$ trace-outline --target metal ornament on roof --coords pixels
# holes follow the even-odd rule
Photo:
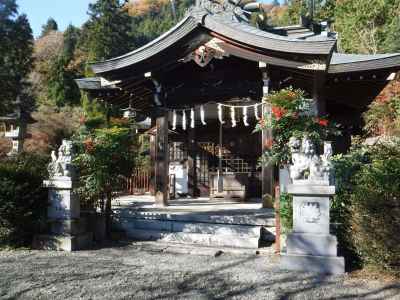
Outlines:
[[[214,59],[222,59],[225,57],[229,56],[229,54],[225,52],[220,45],[224,42],[216,38],[210,39],[210,41],[199,47],[184,58],[180,61],[185,62],[193,61],[201,67],[205,67]]]

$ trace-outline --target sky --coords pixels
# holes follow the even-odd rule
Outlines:
[[[93,3],[96,0],[17,0],[17,4],[19,5],[19,12],[27,15],[35,37],[40,36],[42,25],[46,23],[49,17],[52,17],[57,23],[60,31],[64,31],[69,24],[72,24],[78,27],[82,25],[88,18],[87,12],[89,3]],[[260,0],[263,2],[271,2],[271,0]]]
[[[76,26],[82,25],[88,18],[87,14],[88,4],[96,1],[93,0],[17,0],[17,4],[19,5],[19,12],[27,15],[35,37],[40,36],[42,25],[46,23],[49,17],[54,18],[58,24],[59,30],[63,31],[71,23]]]

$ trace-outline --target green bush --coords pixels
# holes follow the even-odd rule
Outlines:
[[[293,196],[286,193],[282,193],[280,196],[280,209],[279,211],[281,220],[282,230],[284,233],[288,233],[292,230],[293,224]]]
[[[337,224],[336,231],[342,251],[348,262],[354,266],[354,263],[370,264],[383,269],[400,272],[400,237],[398,233],[400,229],[400,148],[398,143],[381,143],[374,146],[359,146],[352,149],[348,155],[336,156],[334,160],[337,183],[337,194],[332,203],[332,222]]]
[[[47,167],[48,157],[25,153],[13,158],[9,158],[0,162],[0,245],[17,246],[25,246],[31,243],[33,235],[37,232],[40,227],[41,222],[45,221],[47,204],[47,191],[42,187],[42,183],[47,174]]]

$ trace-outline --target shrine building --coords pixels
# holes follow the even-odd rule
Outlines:
[[[135,110],[138,121],[151,118],[151,156],[153,164],[153,188],[156,204],[167,207],[169,198],[183,195],[243,200],[273,194],[277,170],[269,166],[259,167],[258,162],[265,141],[272,132],[253,133],[255,125],[262,115],[262,99],[267,93],[289,87],[304,89],[307,98],[313,99],[316,115],[328,115],[330,119],[342,125],[344,132],[335,143],[334,152],[343,152],[349,147],[351,135],[361,133],[363,112],[400,69],[400,54],[355,55],[338,53],[335,33],[329,31],[328,26],[303,18],[304,24],[263,30],[251,25],[248,19],[250,12],[257,4],[253,3],[242,6],[227,1],[222,4],[208,0],[199,0],[178,24],[156,39],[140,48],[119,57],[96,63],[91,66],[96,78],[77,79],[78,86],[90,96],[118,108]]]

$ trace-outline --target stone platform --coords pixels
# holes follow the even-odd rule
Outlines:
[[[266,244],[271,244],[275,237],[275,222],[273,209],[262,208],[261,200],[242,203],[231,201],[211,200],[207,198],[198,198],[194,199],[188,198],[171,200],[168,207],[156,207],[152,196],[127,196],[116,199],[113,204],[114,220],[115,229],[124,231],[128,237],[138,240],[157,240],[165,242],[188,244],[195,244],[207,246],[257,249]]]

